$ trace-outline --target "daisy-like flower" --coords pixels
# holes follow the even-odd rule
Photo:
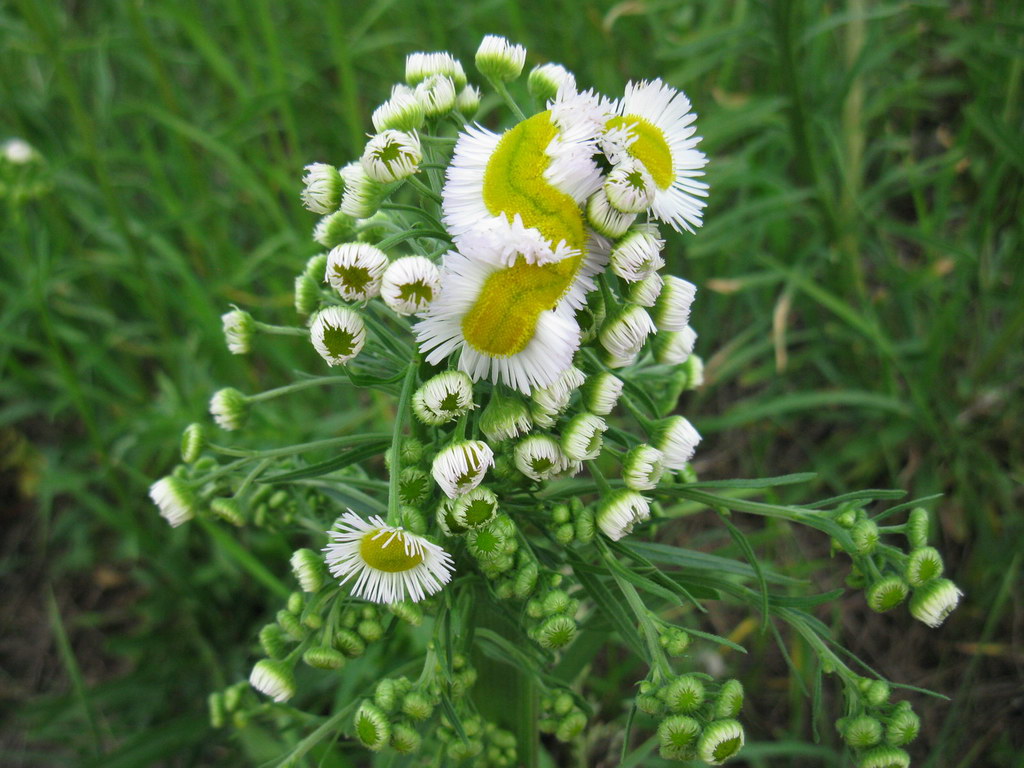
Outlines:
[[[694,351],[697,335],[689,325],[677,332],[667,331],[660,331],[655,337],[653,344],[654,357],[659,364],[678,365],[687,361]]]
[[[405,601],[418,602],[439,591],[451,580],[453,565],[450,555],[441,547],[400,527],[386,525],[382,517],[374,516],[366,520],[349,510],[328,531],[329,543],[324,549],[326,562],[331,573],[342,585],[355,578],[352,595],[377,603],[387,604]]]
[[[664,281],[661,275],[655,272],[640,280],[632,284],[629,289],[628,297],[630,301],[645,308],[649,308],[654,306],[663,288]]]
[[[255,664],[251,672],[249,681],[251,686],[260,692],[271,697],[276,702],[285,702],[294,696],[296,689],[292,668],[286,663],[271,659],[262,659]]]
[[[742,750],[745,740],[744,730],[738,721],[730,719],[715,721],[706,726],[701,734],[697,747],[698,754],[701,760],[712,765],[719,765]]]
[[[366,146],[360,161],[367,174],[376,181],[385,183],[394,182],[408,177],[416,173],[422,160],[422,151],[418,134],[387,129],[372,137]]]
[[[664,261],[660,255],[664,242],[656,225],[652,224],[642,224],[632,228],[611,250],[611,269],[616,275],[629,282],[633,283],[647,279],[664,266]]]
[[[506,395],[496,389],[493,393],[489,402],[480,415],[479,425],[481,430],[488,440],[495,443],[516,438],[530,431],[533,426],[533,422],[528,405],[519,397],[515,395]]]
[[[618,238],[625,234],[636,219],[636,214],[629,214],[620,212],[612,206],[604,189],[599,189],[593,193],[587,201],[586,206],[587,221],[594,230],[606,237],[614,239]]]
[[[520,74],[525,63],[526,50],[523,46],[511,44],[506,38],[496,35],[487,35],[483,39],[476,53],[475,62],[479,71],[490,80],[500,82],[506,82],[516,79]]]
[[[604,498],[599,504],[596,517],[597,525],[605,535],[613,541],[617,541],[632,532],[635,525],[650,518],[650,508],[648,500],[643,496],[635,491],[628,489],[617,489]]]
[[[341,201],[340,210],[345,214],[356,219],[365,219],[376,213],[387,192],[386,185],[370,177],[359,161],[347,165],[340,170],[344,183],[344,190]]]
[[[463,88],[467,82],[466,74],[460,61],[447,52],[417,52],[407,55],[405,65],[405,79],[408,84],[414,86],[433,75],[443,75],[451,78],[457,88]]]
[[[304,206],[313,213],[322,214],[328,214],[338,209],[344,188],[344,183],[341,175],[336,167],[322,163],[314,163],[304,167],[305,173],[303,179],[304,188],[301,195]]]
[[[493,451],[485,442],[476,440],[468,440],[450,443],[436,455],[432,464],[432,475],[437,483],[449,498],[454,498],[473,489],[479,485],[487,471],[494,463]]]
[[[560,89],[565,88],[575,90],[576,86],[575,76],[561,65],[554,63],[549,63],[536,66],[532,69],[528,77],[528,89],[530,94],[540,102],[544,103],[556,96]]]
[[[603,434],[607,428],[607,423],[599,416],[584,412],[573,417],[568,424],[562,434],[561,441],[561,447],[566,456],[575,461],[591,460],[597,458],[601,451],[603,444]]]
[[[647,312],[640,306],[630,305],[616,317],[607,320],[599,334],[599,340],[610,356],[609,365],[614,368],[626,367],[634,362],[642,349],[648,336],[655,332],[656,328]]]
[[[616,210],[628,214],[638,214],[646,210],[653,203],[656,187],[653,178],[643,163],[632,157],[627,156],[614,166],[605,179],[603,187],[609,202]]]
[[[516,467],[526,476],[537,481],[552,479],[564,473],[569,467],[569,460],[556,440],[547,435],[534,434],[526,437],[515,446],[514,459]]]
[[[366,337],[364,321],[356,312],[348,308],[333,306],[321,310],[316,316],[310,327],[311,342],[319,354],[330,366],[343,365],[356,356],[364,346]]]
[[[252,316],[248,313],[236,308],[221,316],[223,331],[229,351],[233,354],[247,354],[250,350],[252,337],[254,333],[254,322]]]
[[[245,423],[248,417],[249,409],[249,400],[243,393],[234,388],[224,388],[214,393],[209,404],[209,411],[218,426],[227,431],[239,430]]]
[[[441,286],[441,272],[434,263],[422,256],[409,256],[396,259],[388,265],[382,276],[380,294],[385,303],[399,315],[410,315],[424,312],[437,295]]]
[[[654,307],[653,316],[655,324],[659,330],[670,331],[681,331],[688,325],[692,303],[696,294],[696,286],[687,281],[672,275],[664,277],[664,286]]]
[[[181,479],[172,475],[156,481],[149,487],[149,495],[153,503],[157,505],[160,515],[173,527],[177,527],[194,518],[196,509],[196,499],[194,494],[187,484]]]
[[[425,117],[434,118],[442,116],[450,112],[455,106],[457,98],[457,91],[452,79],[444,75],[437,74],[429,76],[417,85],[415,89],[415,94],[423,106]]]
[[[623,480],[628,488],[638,491],[655,489],[664,472],[663,456],[661,451],[648,444],[640,444],[629,450],[623,460]]]
[[[371,119],[375,130],[379,132],[390,129],[406,132],[415,131],[422,127],[425,117],[425,113],[423,105],[413,89],[401,84],[393,86],[390,98],[374,110]]]
[[[935,628],[941,625],[957,606],[963,594],[952,581],[945,579],[936,579],[915,590],[910,602],[909,608],[912,616],[930,627]]]
[[[661,422],[657,430],[656,440],[654,444],[663,454],[665,468],[675,470],[683,469],[692,457],[701,439],[700,434],[685,417],[676,415],[668,418]]]
[[[466,374],[460,371],[446,371],[431,378],[422,385],[413,396],[412,405],[414,413],[424,424],[439,425],[457,418],[474,407],[472,394],[473,388],[472,382]]]
[[[376,247],[367,243],[345,243],[332,249],[329,254],[324,279],[338,292],[341,297],[349,301],[365,301],[376,296],[380,293],[382,278],[390,263],[385,253]]]
[[[622,100],[615,105],[616,116],[608,121],[604,149],[614,164],[628,156],[640,161],[651,175],[656,187],[651,208],[653,215],[676,230],[685,229],[691,232],[702,224],[702,213],[708,188],[706,184],[697,180],[706,164],[706,156],[696,148],[701,138],[695,136],[695,114],[690,111],[690,100],[682,93],[656,79],[637,83],[628,83]]]

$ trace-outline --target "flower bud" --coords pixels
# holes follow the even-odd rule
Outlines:
[[[573,619],[564,615],[556,615],[548,618],[538,629],[537,640],[542,647],[550,649],[559,649],[569,644],[576,637],[577,625]]]
[[[854,748],[863,748],[872,746],[881,742],[882,732],[882,725],[876,718],[866,715],[862,715],[846,721],[842,731],[842,736],[845,743]]]
[[[742,708],[744,697],[744,689],[739,680],[729,679],[720,690],[715,705],[715,717],[721,719],[737,717]]]
[[[387,716],[375,705],[367,700],[361,704],[354,717],[353,726],[356,738],[365,747],[373,751],[378,751],[388,744],[391,733],[391,728]]]
[[[479,486],[457,498],[452,510],[452,516],[457,523],[464,528],[469,529],[478,528],[485,525],[494,519],[498,511],[498,501],[494,492],[483,486]]]
[[[335,632],[334,641],[335,646],[347,656],[351,658],[360,656],[365,650],[365,642],[355,633],[348,629],[342,629]]]
[[[657,187],[653,178],[643,163],[627,154],[623,159],[612,168],[605,177],[603,188],[611,206],[622,213],[631,214],[638,214],[646,210],[653,202]],[[618,271],[613,250],[612,261],[612,271],[624,279],[631,280],[642,279],[645,274],[635,278],[627,277]],[[633,270],[627,270],[628,275]]]
[[[419,752],[422,745],[422,738],[418,732],[408,724],[402,723],[397,723],[392,728],[390,740],[390,744],[393,749],[400,754],[411,754]]]
[[[409,256],[396,259],[387,267],[382,277],[381,296],[387,305],[398,314],[405,316],[424,312],[436,297],[441,287],[441,275],[436,265],[424,256]]]
[[[910,762],[910,756],[903,750],[887,746],[882,746],[871,750],[863,754],[858,764],[858,768],[909,768]]]
[[[313,232],[313,240],[329,250],[351,241],[356,235],[356,219],[339,210],[320,219],[315,226]],[[324,271],[325,265],[316,271],[306,270],[308,276],[319,280]]]
[[[483,39],[476,53],[475,60],[477,68],[487,79],[497,82],[506,82],[516,79],[520,75],[525,63],[526,50],[523,46],[511,44],[506,38],[495,35],[487,35]]]
[[[365,343],[366,337],[365,325],[358,313],[346,307],[331,306],[321,310],[315,317],[310,328],[310,338],[315,349],[329,366],[344,365],[358,355]]]
[[[456,98],[455,109],[464,119],[468,120],[474,117],[479,110],[481,99],[481,92],[475,85],[465,85],[459,92]]]
[[[635,702],[637,709],[650,715],[656,716],[662,714],[664,710],[664,704],[661,699],[655,695],[649,694],[641,694],[636,697]]]
[[[243,526],[246,521],[245,516],[239,503],[235,498],[214,498],[210,503],[210,508],[213,513],[230,524],[239,527]]]
[[[221,316],[223,331],[228,349],[234,355],[246,354],[250,351],[252,338],[255,331],[255,324],[253,318],[248,312],[236,308]]]
[[[295,551],[291,556],[290,563],[295,577],[304,592],[313,593],[319,591],[327,581],[327,573],[324,561],[321,555],[309,549],[304,548]]]
[[[686,651],[690,643],[690,636],[686,631],[679,627],[671,627],[664,630],[659,636],[659,643],[670,656],[677,657],[682,656]]]
[[[682,331],[689,323],[691,307],[696,293],[696,286],[685,280],[668,274],[664,279],[664,285],[653,310],[652,317],[657,328],[666,331]]]
[[[375,619],[366,619],[357,623],[356,632],[368,643],[376,642],[382,638],[384,633],[383,625]]]
[[[253,688],[270,697],[276,702],[283,702],[293,697],[295,693],[295,683],[292,668],[283,662],[275,660],[263,659],[255,664],[251,673],[249,681]]]
[[[653,445],[662,452],[665,469],[681,470],[686,467],[701,440],[701,436],[688,420],[679,415],[669,417],[660,422],[655,432],[655,438]]]
[[[705,727],[699,739],[697,749],[699,758],[705,762],[714,765],[720,764],[740,751],[744,745],[745,739],[743,728],[735,719],[715,720]]]
[[[309,211],[319,214],[328,214],[337,209],[340,203],[344,188],[344,182],[337,168],[323,163],[313,163],[305,167],[305,173],[303,179],[304,188],[301,194],[303,204]]]
[[[212,728],[220,728],[224,726],[226,721],[227,711],[225,706],[223,693],[219,692],[214,692],[209,695],[207,700],[208,704],[209,718],[210,724]]]
[[[494,464],[493,452],[487,444],[477,439],[450,443],[435,456],[432,465],[432,475],[437,483],[449,498],[454,498],[478,486],[485,476],[487,469]]]
[[[929,535],[930,517],[929,512],[920,506],[911,510],[906,525],[905,534],[912,549],[924,547],[927,545]]]
[[[561,441],[562,452],[571,459],[579,461],[595,459],[600,454],[603,443],[603,434],[607,427],[606,422],[601,417],[584,412],[573,417],[568,424],[562,434]]]
[[[277,622],[284,632],[295,641],[301,641],[306,637],[307,631],[303,626],[295,614],[286,610],[277,611],[276,618]]]
[[[186,427],[182,434],[181,441],[181,455],[184,462],[190,464],[197,460],[205,446],[206,440],[205,427],[198,423],[192,423]]]
[[[614,240],[623,236],[636,219],[636,214],[623,213],[615,209],[611,204],[605,191],[601,187],[588,198],[586,205],[586,211],[587,219],[593,229],[603,236]]]
[[[575,90],[576,84],[575,76],[559,64],[549,63],[536,66],[530,71],[528,78],[528,92],[541,103],[545,104],[556,96],[560,88],[564,87]]]
[[[412,404],[414,414],[424,423],[430,425],[439,425],[457,419],[474,407],[473,398],[473,383],[467,374],[461,371],[446,371],[427,380],[414,394]]]
[[[921,587],[942,575],[944,568],[943,560],[939,552],[934,547],[921,547],[911,551],[905,567],[905,577],[912,587]]]
[[[582,711],[576,710],[565,716],[559,723],[555,732],[555,738],[564,743],[568,743],[580,735],[586,726],[587,722],[586,716]]]
[[[346,215],[354,219],[367,219],[377,212],[387,193],[388,186],[370,177],[359,161],[347,165],[341,171],[345,186],[342,197],[340,210]]]
[[[391,129],[386,129],[371,138],[367,144],[360,161],[368,176],[378,182],[389,183],[404,179],[416,173],[422,160],[422,151],[419,138],[416,133],[408,133]]]
[[[600,416],[605,416],[611,413],[621,395],[624,385],[621,379],[608,372],[602,372],[591,377],[584,385],[582,391],[583,404],[590,412]]]
[[[513,593],[516,598],[521,600],[526,598],[533,593],[537,583],[539,572],[538,566],[534,563],[528,563],[520,568],[515,575],[515,579],[513,587]]]
[[[153,503],[157,505],[160,515],[173,527],[177,527],[195,517],[197,501],[194,493],[187,483],[179,477],[172,475],[160,479],[150,486],[149,495]]]
[[[956,608],[963,593],[956,586],[953,582],[947,579],[935,579],[915,590],[910,602],[910,611],[912,616],[933,628],[940,626],[949,614]]]
[[[304,663],[311,667],[324,670],[334,670],[342,668],[346,662],[345,656],[340,652],[332,648],[325,646],[314,646],[305,651],[302,658]]]
[[[648,337],[657,330],[654,322],[644,308],[636,305],[627,305],[622,311],[606,319],[599,333],[599,339],[602,346],[606,351],[610,367],[621,368],[632,364],[638,357]]]
[[[516,438],[529,432],[533,425],[529,407],[519,396],[505,394],[496,389],[492,393],[490,400],[480,415],[479,424],[481,430],[490,442],[496,443]]]
[[[659,694],[666,704],[670,712],[681,714],[687,714],[695,712],[702,706],[706,693],[704,684],[696,677],[692,675],[683,675],[674,680],[661,690]]]
[[[883,680],[873,680],[867,687],[864,693],[867,701],[872,707],[879,708],[888,702],[890,695],[890,685]]]
[[[850,535],[854,545],[856,554],[865,555],[872,553],[875,549],[879,540],[879,533],[877,524],[870,520],[862,520],[853,527],[850,531]]]
[[[585,544],[591,542],[596,534],[596,523],[594,513],[592,509],[588,507],[576,514],[574,521],[574,529],[575,539],[581,543]]]
[[[558,442],[549,436],[538,434],[531,434],[519,442],[515,447],[514,454],[516,467],[526,476],[536,481],[552,479],[567,469],[569,459],[565,455]]]
[[[903,746],[916,739],[920,729],[920,720],[916,714],[907,710],[897,710],[888,721],[885,738],[887,744],[894,746]]]
[[[604,497],[599,505],[596,517],[597,525],[606,536],[612,540],[616,541],[631,533],[635,525],[646,520],[650,517],[650,506],[648,500],[637,492],[627,489],[617,489]]]
[[[415,94],[423,107],[426,118],[436,118],[448,114],[455,107],[457,100],[457,93],[455,85],[449,77],[442,75],[436,74],[430,76],[415,87]]]
[[[689,760],[696,756],[696,749],[701,730],[700,723],[693,718],[681,715],[675,715],[665,719],[658,725],[659,753],[663,758],[671,760]]]
[[[376,684],[373,701],[376,706],[386,713],[390,713],[394,712],[399,702],[399,698],[397,690],[396,681],[389,678],[384,678]]]
[[[658,484],[664,472],[663,457],[661,451],[648,444],[640,444],[629,450],[623,459],[622,476],[627,487],[637,491],[654,489]]]
[[[434,704],[424,693],[416,691],[411,691],[405,695],[402,701],[402,712],[414,720],[419,721],[427,720],[432,714],[434,710]]]
[[[680,365],[690,360],[696,343],[697,335],[689,325],[679,332],[661,331],[656,335],[653,344],[654,359],[660,364],[667,365]],[[695,388],[690,380],[690,373],[687,369],[687,388]]]
[[[425,116],[423,105],[417,97],[413,89],[402,85],[395,85],[392,90],[390,98],[374,110],[371,118],[375,130],[379,132],[388,129],[410,132],[415,131],[422,127]]]
[[[282,629],[277,623],[265,625],[260,631],[258,637],[260,645],[264,652],[270,657],[274,659],[283,659],[287,654],[287,644],[291,641],[286,636]]]
[[[245,423],[248,417],[249,409],[249,400],[242,392],[234,388],[223,388],[215,393],[210,401],[209,410],[218,426],[225,430],[231,431],[240,429]]]
[[[908,595],[909,589],[905,581],[897,576],[889,576],[873,583],[868,589],[866,595],[868,605],[873,611],[880,612],[888,611],[902,603]]]
[[[421,626],[424,616],[422,607],[419,604],[408,601],[388,604],[389,611],[398,618],[413,626]]]

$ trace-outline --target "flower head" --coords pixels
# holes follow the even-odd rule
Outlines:
[[[238,430],[244,425],[248,417],[249,409],[249,400],[243,393],[234,388],[222,388],[213,395],[209,404],[209,410],[218,426],[228,431]]]
[[[419,314],[425,312],[440,290],[441,280],[440,272],[435,264],[424,256],[410,256],[397,259],[390,263],[383,274],[380,292],[381,297],[390,308],[401,315]]]
[[[426,118],[434,118],[442,116],[448,113],[455,107],[457,98],[456,86],[450,77],[439,74],[429,75],[415,87],[415,94],[423,108]]]
[[[603,434],[607,428],[607,423],[599,416],[584,412],[573,417],[568,424],[562,434],[561,441],[561,447],[566,456],[573,460],[579,461],[595,459],[600,454],[603,443]]]
[[[403,85],[396,85],[392,90],[390,98],[378,107],[372,114],[372,122],[376,131],[380,132],[389,129],[407,132],[415,131],[422,127],[425,117],[424,106],[413,89]]]
[[[366,336],[364,323],[359,314],[349,308],[333,306],[323,309],[317,314],[310,327],[311,342],[319,354],[330,366],[343,365],[358,355],[364,345]]]
[[[476,53],[475,62],[479,71],[490,80],[501,82],[506,82],[516,79],[520,74],[525,63],[526,50],[523,46],[511,44],[506,38],[496,35],[487,35],[483,39]]]
[[[655,272],[632,284],[629,289],[628,297],[631,302],[644,307],[653,307],[664,286],[664,280],[660,274]]]
[[[360,161],[369,177],[379,182],[388,183],[403,179],[416,173],[422,160],[422,151],[418,135],[414,133],[408,133],[392,129],[386,129],[371,138],[367,144]]]
[[[156,481],[149,487],[149,495],[151,499],[158,507],[160,515],[165,518],[172,527],[177,527],[190,520],[195,516],[196,506],[196,498],[190,487],[181,479],[172,475]]]
[[[586,382],[582,391],[583,403],[590,412],[601,416],[605,416],[611,413],[623,391],[624,382],[613,374],[609,372],[602,372],[590,377]]]
[[[627,156],[614,166],[605,179],[603,187],[610,205],[620,212],[628,214],[639,214],[648,208],[653,202],[656,189],[655,181],[644,164],[637,159]]]
[[[432,75],[443,75],[451,78],[458,88],[464,87],[467,82],[466,74],[460,61],[447,52],[418,52],[410,54],[406,57],[405,68],[405,79],[408,84],[414,86],[425,80]]]
[[[672,275],[664,277],[664,285],[655,305],[653,317],[656,326],[659,330],[670,331],[681,331],[688,325],[691,307],[697,290],[693,284]]]
[[[659,364],[678,365],[687,361],[693,353],[697,335],[690,326],[686,326],[680,331],[659,331],[655,337],[653,344],[654,357]]]
[[[357,219],[367,218],[376,213],[387,191],[386,185],[369,176],[360,162],[353,162],[341,169],[341,173],[344,183],[344,191],[342,195],[340,210],[348,216]]]
[[[597,512],[597,525],[608,538],[617,541],[632,532],[635,525],[646,520],[650,517],[650,508],[648,500],[643,496],[635,491],[628,489],[618,489],[609,494],[600,502]]]
[[[542,103],[554,98],[562,87],[575,90],[576,86],[575,76],[561,65],[553,63],[535,66],[530,72],[528,78],[528,89],[531,95]]]
[[[452,558],[443,548],[400,527],[386,525],[382,518],[375,516],[365,520],[351,510],[343,515],[328,532],[329,542],[324,551],[329,571],[343,584],[355,577],[352,594],[376,603],[389,604],[406,600],[417,602],[439,591],[450,581],[453,570]]]
[[[616,275],[629,282],[638,282],[652,276],[665,265],[660,253],[665,244],[655,224],[641,224],[632,228],[611,250],[611,268]]]
[[[663,453],[665,468],[676,470],[683,469],[692,457],[701,439],[700,435],[688,420],[681,416],[676,415],[663,420],[657,431],[657,439],[654,444]]]
[[[341,175],[336,167],[322,163],[314,163],[306,166],[303,181],[304,186],[301,196],[304,206],[313,213],[322,214],[328,214],[338,209],[340,204],[344,188],[344,183]]]
[[[478,440],[465,440],[449,444],[435,456],[432,466],[432,475],[437,483],[449,498],[454,498],[473,489],[479,485],[487,471],[494,463],[493,452],[487,444]]]
[[[604,189],[603,188],[595,191],[588,199],[586,205],[586,215],[589,225],[596,231],[606,237],[615,239],[624,235],[636,219],[636,214],[621,212],[612,206]]]
[[[945,579],[934,579],[915,590],[910,602],[910,612],[914,617],[933,628],[940,626],[949,615],[957,606],[963,594],[952,581]]]
[[[627,366],[635,362],[649,335],[655,332],[656,328],[649,314],[641,306],[629,305],[624,311],[606,321],[599,334],[600,342],[608,353],[610,367],[618,368]]]
[[[472,382],[466,374],[460,371],[447,371],[433,377],[424,383],[414,394],[412,404],[415,415],[425,424],[439,425],[457,418],[474,407],[472,394],[473,390]]]
[[[623,460],[623,480],[628,488],[639,491],[656,488],[664,472],[663,456],[660,450],[648,444],[639,444],[628,451]]]
[[[285,702],[294,696],[296,689],[292,668],[286,663],[270,659],[264,659],[257,662],[252,669],[249,681],[253,688],[269,696],[276,702]]]
[[[337,291],[341,297],[349,301],[365,301],[376,296],[380,293],[382,277],[389,264],[388,258],[378,247],[365,243],[344,243],[331,250],[328,256],[325,278]]]
[[[481,414],[479,424],[481,430],[488,440],[496,443],[516,438],[530,430],[533,425],[529,407],[519,396],[502,394],[497,388],[493,393],[489,402]]]
[[[568,470],[569,466],[569,458],[565,455],[557,441],[547,435],[534,434],[526,437],[515,446],[514,459],[516,467],[525,475],[533,480],[540,481],[555,478]]]
[[[221,316],[223,330],[229,351],[233,354],[245,354],[250,351],[251,341],[254,331],[254,321],[250,314],[237,308],[226,313]]]
[[[745,740],[744,730],[738,722],[732,719],[716,720],[705,727],[698,742],[698,754],[701,760],[712,765],[717,765],[722,763],[739,752],[743,747]]]

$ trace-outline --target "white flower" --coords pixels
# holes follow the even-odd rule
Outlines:
[[[374,180],[384,183],[394,182],[408,177],[416,173],[422,160],[422,151],[419,138],[416,133],[408,133],[391,129],[387,129],[372,137],[366,145],[360,161],[366,173]]]
[[[562,434],[561,441],[561,447],[566,456],[575,461],[591,460],[597,458],[601,451],[603,444],[603,434],[607,428],[607,423],[599,416],[584,412],[573,417],[568,424]]]
[[[324,279],[332,285],[341,297],[349,301],[365,301],[380,294],[382,277],[389,264],[388,258],[384,252],[369,243],[344,243],[332,249],[329,253]]]
[[[605,143],[605,150],[613,164],[620,162],[627,155],[642,162],[654,180],[656,189],[651,207],[652,214],[678,231],[682,228],[691,231],[702,224],[702,211],[706,204],[702,198],[707,196],[707,185],[697,180],[707,162],[705,155],[695,148],[701,139],[694,136],[696,115],[691,112],[689,98],[658,80],[627,84],[623,99],[615,105],[616,116],[607,123],[609,131]]]
[[[365,520],[350,510],[341,516],[328,533],[329,543],[324,549],[326,562],[332,575],[343,584],[355,577],[351,595],[382,604],[387,604],[405,601],[418,602],[439,591],[450,581],[453,571],[452,558],[443,548],[400,527],[386,525],[378,515]]]
[[[624,481],[627,487],[637,491],[654,489],[658,484],[664,472],[663,453],[649,444],[640,444],[631,449],[624,458],[622,472]]]
[[[933,628],[940,626],[948,616],[957,606],[963,594],[952,581],[945,579],[935,579],[916,589],[910,601],[909,609],[913,617]]]
[[[661,275],[655,272],[645,278],[632,284],[629,289],[628,297],[630,301],[641,306],[649,308],[654,306],[663,288],[664,281]]]
[[[656,188],[654,180],[644,164],[634,158],[627,156],[614,166],[605,179],[603,187],[609,202],[617,211],[629,214],[638,214],[646,210],[653,202]]]
[[[495,35],[487,35],[483,39],[476,53],[475,62],[478,69],[484,76],[493,81],[504,82],[516,79],[520,74],[525,63],[526,50],[523,46],[511,44],[506,38]]]
[[[456,88],[451,78],[443,75],[435,74],[428,77],[416,86],[415,94],[423,107],[425,116],[429,118],[439,117],[448,113],[455,107],[457,96]]]
[[[224,388],[214,393],[209,404],[209,411],[218,425],[228,431],[238,430],[243,426],[248,416],[249,408],[248,398],[241,392],[234,388]]]
[[[697,290],[695,285],[687,281],[672,275],[667,275],[664,279],[664,286],[654,307],[653,316],[655,324],[659,330],[670,331],[682,331],[687,325],[689,321],[691,308]]]
[[[656,361],[661,364],[676,365],[686,362],[692,354],[698,336],[688,324],[680,331],[661,331],[657,333],[653,343],[653,350]]]
[[[494,465],[493,451],[486,443],[476,440],[453,442],[440,451],[433,460],[431,473],[437,483],[449,498],[454,498],[473,489],[480,484],[488,468]]]
[[[229,351],[233,354],[245,354],[250,351],[251,341],[254,331],[254,322],[252,316],[248,313],[236,308],[221,316],[223,331]]]
[[[595,191],[587,201],[586,206],[587,220],[594,230],[608,238],[616,239],[625,234],[636,218],[636,214],[629,214],[618,211],[611,205],[606,193],[603,188]]]
[[[611,413],[623,391],[624,384],[622,380],[608,372],[602,372],[590,377],[583,389],[583,403],[590,412],[601,416],[605,416]]]
[[[526,437],[517,444],[514,451],[514,459],[516,467],[525,475],[533,480],[540,481],[556,477],[567,471],[570,465],[570,460],[563,452],[558,442],[549,436],[545,435],[534,434]]]
[[[176,527],[194,518],[195,514],[196,500],[192,491],[186,483],[181,479],[172,475],[159,479],[149,487],[149,495],[151,499],[158,507],[160,515],[165,518],[172,527]]]
[[[390,98],[374,110],[371,118],[375,130],[379,132],[389,129],[409,132],[417,130],[422,127],[425,118],[425,114],[423,105],[413,89],[403,85],[395,85],[392,90]]]
[[[355,219],[367,218],[376,213],[387,192],[386,186],[369,176],[359,161],[347,165],[340,170],[344,183],[344,191],[342,195],[340,210],[346,215]]]
[[[321,163],[314,163],[304,167],[305,173],[303,178],[304,188],[301,195],[304,206],[312,212],[319,214],[328,214],[338,209],[343,194],[344,184],[341,174],[336,167]]]
[[[398,314],[403,315],[419,314],[427,309],[440,290],[441,280],[440,272],[436,265],[424,256],[409,256],[393,260],[383,273],[380,294],[385,303]]]
[[[535,66],[531,71],[528,78],[528,90],[537,100],[543,103],[555,97],[561,88],[576,89],[576,81],[574,75],[559,64],[552,63]]]
[[[358,355],[364,345],[366,337],[364,321],[356,312],[348,308],[333,306],[321,310],[316,316],[310,327],[311,342],[319,354],[330,366],[343,365]]]
[[[611,357],[610,367],[624,367],[633,363],[642,349],[648,336],[656,330],[655,326],[647,312],[643,308],[636,305],[630,305],[616,317],[606,321],[599,334],[599,341]]]
[[[458,88],[464,87],[467,81],[466,74],[460,61],[447,52],[416,52],[406,56],[405,71],[405,80],[410,85],[416,85],[433,75],[443,75],[451,78]]]
[[[611,254],[611,269],[616,275],[629,282],[643,281],[657,273],[665,265],[660,253],[665,244],[656,225],[642,224],[632,228],[613,248]]]
[[[701,439],[700,435],[688,420],[681,416],[670,416],[663,421],[657,430],[657,438],[654,445],[663,453],[665,468],[675,470],[683,469],[692,457]]]
[[[616,541],[631,533],[635,525],[650,518],[650,509],[648,500],[637,492],[629,489],[617,489],[604,498],[599,504],[596,517],[598,527],[609,538]]]
[[[563,240],[554,246],[535,228],[526,228],[519,214],[515,214],[511,220],[503,214],[482,220],[475,226],[462,234],[458,239],[459,251],[499,266],[512,267],[521,259],[527,264],[543,265],[581,256],[581,251],[571,247]]]
[[[482,96],[481,91],[476,86],[470,85],[466,85],[458,94],[456,100],[455,108],[464,118],[468,119],[474,116],[479,109]]]
[[[276,702],[284,702],[293,697],[296,691],[294,677],[291,667],[283,662],[270,659],[262,659],[255,664],[251,672],[249,681],[251,686],[260,692],[271,697]]]
[[[0,149],[0,153],[10,163],[16,165],[23,165],[39,158],[39,153],[26,141],[20,138],[11,138],[4,142]]]
[[[457,418],[474,407],[472,394],[473,390],[473,383],[463,371],[446,371],[431,378],[422,385],[413,396],[412,407],[415,414],[424,424],[439,425]]]
[[[703,762],[713,765],[718,765],[739,752],[743,747],[745,740],[744,730],[737,721],[730,719],[714,721],[706,726],[702,732],[697,747],[698,755]]]

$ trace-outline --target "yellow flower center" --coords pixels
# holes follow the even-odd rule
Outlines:
[[[484,203],[492,215],[520,216],[525,226],[536,228],[553,246],[563,241],[581,255],[544,265],[527,264],[521,256],[513,266],[496,272],[487,278],[476,302],[462,319],[462,330],[467,343],[479,351],[494,357],[507,357],[521,352],[533,337],[540,312],[552,309],[570,288],[582,264],[586,241],[582,212],[573,199],[547,182],[543,174],[552,162],[544,151],[557,131],[547,110],[521,122],[503,135],[488,163],[484,179]]]
[[[401,531],[394,532],[383,529],[375,529],[366,533],[360,541],[360,555],[365,562],[374,569],[391,573],[410,570],[423,562],[422,552],[414,550],[411,554],[407,554],[405,546],[405,533]]]
[[[659,128],[647,120],[637,115],[627,115],[612,118],[606,125],[609,130],[628,126],[630,135],[636,138],[628,149],[630,155],[643,163],[659,188],[668,190],[674,179],[672,157],[671,152],[664,134]]]

